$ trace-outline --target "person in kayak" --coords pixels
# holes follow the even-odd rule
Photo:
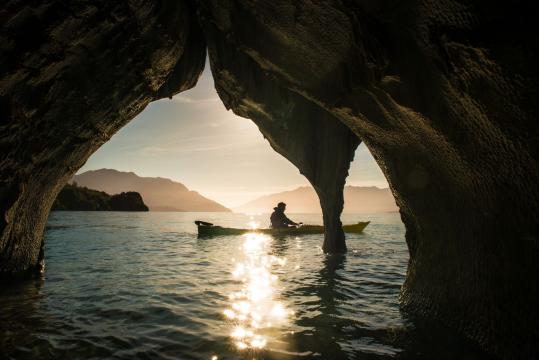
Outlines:
[[[280,228],[297,227],[302,223],[297,223],[289,219],[284,213],[286,207],[286,203],[281,202],[274,208],[274,212],[271,215],[270,219],[271,223],[271,228]]]

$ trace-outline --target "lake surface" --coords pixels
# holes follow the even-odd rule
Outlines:
[[[399,291],[405,277],[408,255],[404,237],[404,228],[397,213],[344,215],[343,223],[371,220],[363,234],[347,235],[348,253],[343,256],[325,256],[321,250],[323,235],[275,237],[254,234],[198,239],[193,220],[202,219],[227,226],[245,227],[254,226],[267,227],[267,216],[249,216],[238,214],[192,213],[53,212],[50,216],[45,237],[46,270],[43,278],[2,289],[0,293],[0,357],[52,359],[74,358],[169,359],[293,359],[297,358],[356,359],[420,358],[427,359],[475,359],[485,357],[476,348],[461,337],[431,322],[411,317],[400,310],[398,300]],[[293,220],[321,224],[321,215],[289,215]]]

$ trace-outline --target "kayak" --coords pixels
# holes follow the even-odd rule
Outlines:
[[[298,227],[280,228],[249,229],[231,228],[227,228],[201,221],[195,221],[195,224],[197,224],[199,236],[209,236],[232,235],[239,235],[249,233],[260,233],[274,235],[292,235],[315,234],[324,234],[324,227],[319,225],[302,225]],[[342,229],[346,233],[361,233],[370,222],[371,221],[359,222],[357,224],[343,225]]]

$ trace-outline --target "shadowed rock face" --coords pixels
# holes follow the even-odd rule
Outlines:
[[[326,226],[324,248],[332,253],[346,250],[338,216],[342,209],[342,188],[353,153],[360,140],[365,142],[387,176],[407,229],[410,264],[401,299],[405,308],[452,325],[503,358],[537,356],[539,315],[534,303],[539,294],[538,236],[539,198],[537,75],[538,41],[534,34],[537,12],[525,1],[510,4],[485,1],[444,0],[430,1],[244,1],[210,0],[196,2],[197,14],[187,2],[169,1],[89,2],[66,6],[57,1],[40,8],[24,6],[22,1],[9,2],[2,13],[0,94],[1,98],[0,147],[0,271],[13,274],[36,266],[44,223],[55,194],[93,151],[154,99],[170,95],[192,86],[202,68],[206,43],[217,89],[227,108],[254,121],[275,150],[287,157],[312,183],[320,198]]]
[[[0,98],[0,275],[30,271],[38,262],[44,226],[51,206],[57,194],[63,186],[85,162],[87,158],[152,100],[171,95],[194,86],[204,66],[205,54],[205,43],[194,17],[194,10],[186,1],[94,1],[80,2],[48,1],[38,5],[28,5],[28,1],[9,1],[2,6],[1,16],[3,25],[0,34],[1,53]]]
[[[224,102],[238,114],[252,118],[277,150],[290,159],[315,184],[294,152],[303,143],[312,141],[309,130],[290,137],[287,129],[275,130],[274,119],[281,126],[289,116],[298,127],[319,129],[321,138],[328,130],[319,126],[320,119],[338,119],[368,146],[388,178],[406,226],[410,260],[407,279],[402,290],[402,304],[409,310],[440,319],[464,332],[497,354],[508,357],[515,353],[529,354],[537,352],[537,310],[528,302],[538,296],[538,186],[536,106],[537,78],[534,62],[537,57],[537,40],[525,31],[533,22],[533,11],[525,15],[526,7],[510,10],[485,2],[429,1],[404,2],[388,1],[311,2],[306,1],[207,1],[201,16],[219,92]],[[333,146],[327,148],[333,159],[340,159],[347,135],[332,133]],[[335,175],[318,160],[318,183],[331,182]],[[329,197],[334,207],[341,197],[325,196],[325,190],[317,190],[323,207]],[[297,112],[286,111],[289,100],[296,105]],[[324,210],[324,221],[333,215],[332,210]],[[340,242],[326,235],[326,243]],[[326,167],[344,168],[330,162]],[[342,249],[337,245],[325,249]]]

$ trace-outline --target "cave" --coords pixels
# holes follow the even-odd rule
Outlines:
[[[13,0],[2,5],[0,98],[0,275],[7,282],[39,270],[45,223],[53,201],[62,187],[103,143],[154,100],[170,97],[195,85],[208,55],[218,94],[227,108],[255,123],[273,148],[294,164],[315,188],[320,200],[326,232],[323,249],[330,254],[347,251],[339,217],[343,206],[342,190],[353,153],[360,142],[365,142],[388,180],[405,226],[410,259],[400,301],[405,310],[444,322],[480,344],[487,351],[503,358],[538,356],[539,337],[537,299],[539,275],[539,195],[537,73],[538,40],[534,33],[537,10],[526,1],[511,4],[460,0],[403,2],[358,0],[354,1],[180,1],[60,2],[37,3]]]

